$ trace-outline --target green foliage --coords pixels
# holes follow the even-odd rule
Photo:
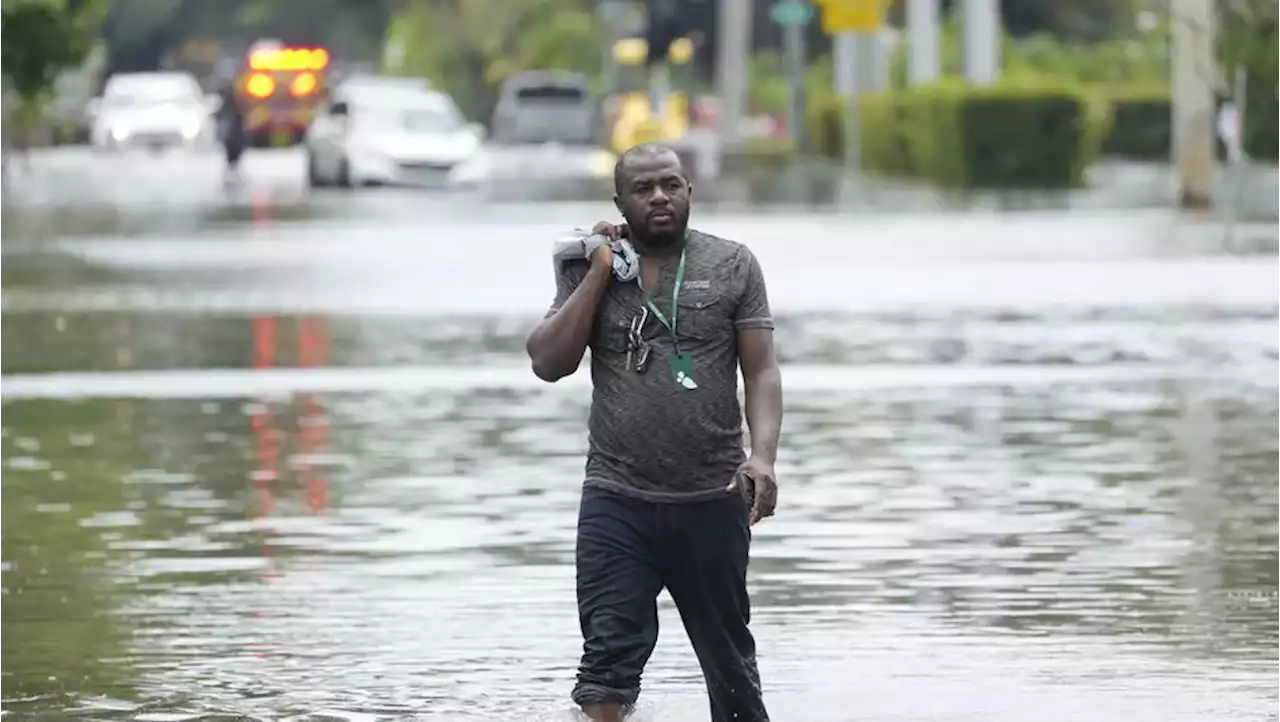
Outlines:
[[[791,83],[784,70],[780,56],[776,53],[757,53],[752,57],[748,70],[748,109],[754,113],[784,115],[789,107]],[[804,86],[808,93],[827,94],[833,86],[833,72],[830,59],[820,58],[806,68]]]
[[[16,0],[4,4],[0,13],[0,65],[7,88],[13,90],[26,104],[35,105],[52,85],[60,72],[81,62],[92,48],[94,23],[98,20],[100,4],[89,0]]]
[[[404,48],[404,63],[394,72],[425,77],[453,95],[465,112],[474,119],[487,120],[495,103],[497,89],[509,76],[530,69],[560,69],[599,74],[603,51],[596,19],[589,0],[506,0],[500,3],[477,0],[409,0],[392,19],[387,39]]]
[[[1064,43],[1045,33],[1032,34],[1021,38],[1014,38],[1006,34],[1002,42],[1002,76],[1010,78],[1055,78],[1083,84],[1167,84],[1169,76],[1168,46],[1170,35],[1167,25],[1161,25],[1151,31],[1130,38],[1114,39],[1091,43]],[[943,77],[963,75],[962,36],[958,21],[953,17],[942,23],[940,41],[940,63]],[[899,89],[907,86],[907,48],[904,42],[895,49],[889,60],[891,86]]]
[[[1225,80],[1219,91],[1224,95],[1232,90],[1229,79],[1237,66],[1246,69],[1246,100],[1244,112],[1244,146],[1247,154],[1256,159],[1274,161],[1277,157],[1277,69],[1278,63],[1276,5],[1268,0],[1238,0],[1220,4],[1217,46]],[[1109,87],[1101,92],[1111,106],[1110,131],[1103,145],[1103,154],[1135,160],[1167,161],[1172,151],[1171,98],[1167,83],[1155,83],[1140,87]]]
[[[1138,161],[1167,161],[1170,157],[1172,145],[1171,104],[1169,90],[1161,88],[1146,89],[1114,89],[1101,94],[1111,110],[1107,131],[1102,144],[1102,155]]]
[[[390,13],[390,3],[383,0],[111,0],[111,20],[103,28],[104,39],[110,47],[111,67],[126,71],[154,70],[169,53],[181,56],[188,44],[221,46],[221,52],[240,53],[254,39],[276,37],[288,42],[325,45],[338,58],[344,61],[368,61],[378,56]],[[209,70],[198,65],[188,68],[198,74]]]
[[[863,166],[872,171],[927,180],[948,188],[1065,188],[1081,186],[1088,163],[1096,156],[1106,111],[1079,87],[1042,80],[1036,84],[1008,81],[989,87],[969,87],[953,81],[864,97],[859,106]],[[810,132],[824,153],[839,158],[843,153],[841,104],[828,97],[813,106]]]

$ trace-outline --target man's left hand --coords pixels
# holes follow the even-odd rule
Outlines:
[[[594,226],[592,230],[592,234],[603,235],[612,241],[616,241],[629,237],[629,232],[628,226],[624,223],[620,224],[614,224],[607,221],[601,221]]]
[[[752,457],[739,466],[735,480],[730,483],[726,490],[733,491],[737,490],[738,478],[743,477],[750,479],[754,492],[754,500],[750,515],[750,523],[754,525],[762,519],[774,515],[777,501],[777,487],[773,465],[756,457]]]

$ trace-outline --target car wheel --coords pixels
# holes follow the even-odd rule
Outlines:
[[[319,172],[313,152],[307,152],[307,176],[309,187],[316,188],[324,187],[327,183]]]
[[[345,188],[351,188],[353,186],[349,162],[345,156],[341,160],[338,177],[338,186]]]

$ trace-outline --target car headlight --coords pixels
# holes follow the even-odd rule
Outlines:
[[[182,133],[184,138],[189,141],[194,140],[200,136],[203,129],[203,124],[198,121],[193,121],[184,126]]]
[[[120,126],[113,126],[110,131],[110,137],[117,142],[122,142],[128,138],[130,134],[129,130],[127,128]]]

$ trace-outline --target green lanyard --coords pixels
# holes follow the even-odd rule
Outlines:
[[[678,303],[680,290],[683,280],[685,265],[685,257],[686,249],[682,249],[676,271],[671,301],[671,317],[669,321],[661,310],[655,305],[651,299],[646,298],[646,305],[662,325],[670,331],[678,354],[678,341],[676,337],[676,325],[678,318]]]

